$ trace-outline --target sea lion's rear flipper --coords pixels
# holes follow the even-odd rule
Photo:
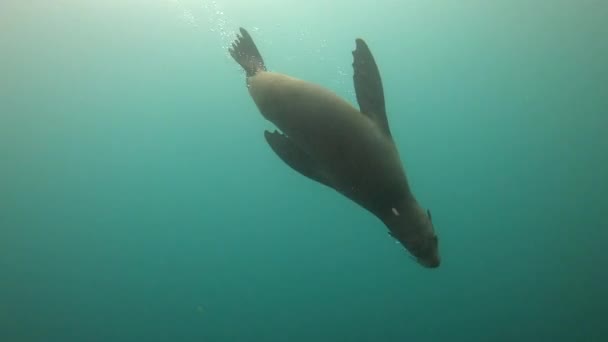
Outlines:
[[[236,62],[240,64],[246,72],[248,78],[249,77],[254,76],[258,71],[266,69],[263,59],[250,35],[244,28],[240,28],[241,35],[237,35],[237,38],[229,49],[230,54],[234,58]]]
[[[353,52],[354,84],[357,100],[359,104],[361,112],[371,118],[387,135],[391,135],[388,122],[386,115],[385,103],[382,82],[378,68],[373,56],[366,43],[361,39],[356,39],[356,48]]]
[[[333,188],[330,181],[323,173],[316,163],[307,153],[302,150],[286,136],[276,131],[272,132],[266,131],[264,133],[266,140],[275,153],[290,167],[301,174],[311,179],[327,186]]]

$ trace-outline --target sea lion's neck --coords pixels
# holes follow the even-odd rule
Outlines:
[[[379,217],[385,224],[392,234],[402,238],[406,238],[411,235],[415,235],[419,233],[419,229],[423,226],[420,223],[421,219],[421,215],[424,215],[424,211],[413,196],[410,193],[409,196],[405,197],[393,206],[389,208],[384,209]]]

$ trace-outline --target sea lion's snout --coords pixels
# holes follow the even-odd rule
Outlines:
[[[441,260],[439,254],[438,241],[436,236],[432,234],[432,236],[418,240],[414,242],[410,242],[405,244],[406,249],[415,257],[417,262],[421,265],[428,268],[436,268],[440,266]]]
[[[442,262],[438,253],[438,248],[436,244],[429,252],[424,253],[424,256],[420,257],[417,258],[417,262],[423,266],[429,268],[438,268]]]
[[[401,243],[408,253],[410,253],[413,259],[421,265],[428,268],[436,268],[440,266],[441,262],[439,254],[438,240],[437,236],[432,233],[428,235],[426,234],[422,234],[414,237],[408,236],[409,237],[400,236],[394,232],[389,231],[389,233]]]
[[[428,268],[438,268],[440,265],[440,260],[439,258],[428,261],[419,261],[420,264]]]
[[[401,215],[401,212],[394,208],[391,215],[389,215],[385,221],[389,230],[389,234],[399,241],[416,262],[425,267],[430,268],[438,268],[441,263],[439,252],[438,238],[434,230],[430,211],[424,212],[419,206],[411,215]]]

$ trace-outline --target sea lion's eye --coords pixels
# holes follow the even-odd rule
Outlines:
[[[432,217],[431,212],[428,208],[427,210],[427,214],[428,218],[432,221]]]

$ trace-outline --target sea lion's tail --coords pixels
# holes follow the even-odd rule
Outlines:
[[[229,52],[236,62],[240,64],[246,72],[248,78],[249,77],[254,76],[257,72],[266,70],[266,68],[263,59],[250,35],[244,28],[240,28],[241,35],[237,35],[237,39],[232,44],[231,48],[229,48]]]

